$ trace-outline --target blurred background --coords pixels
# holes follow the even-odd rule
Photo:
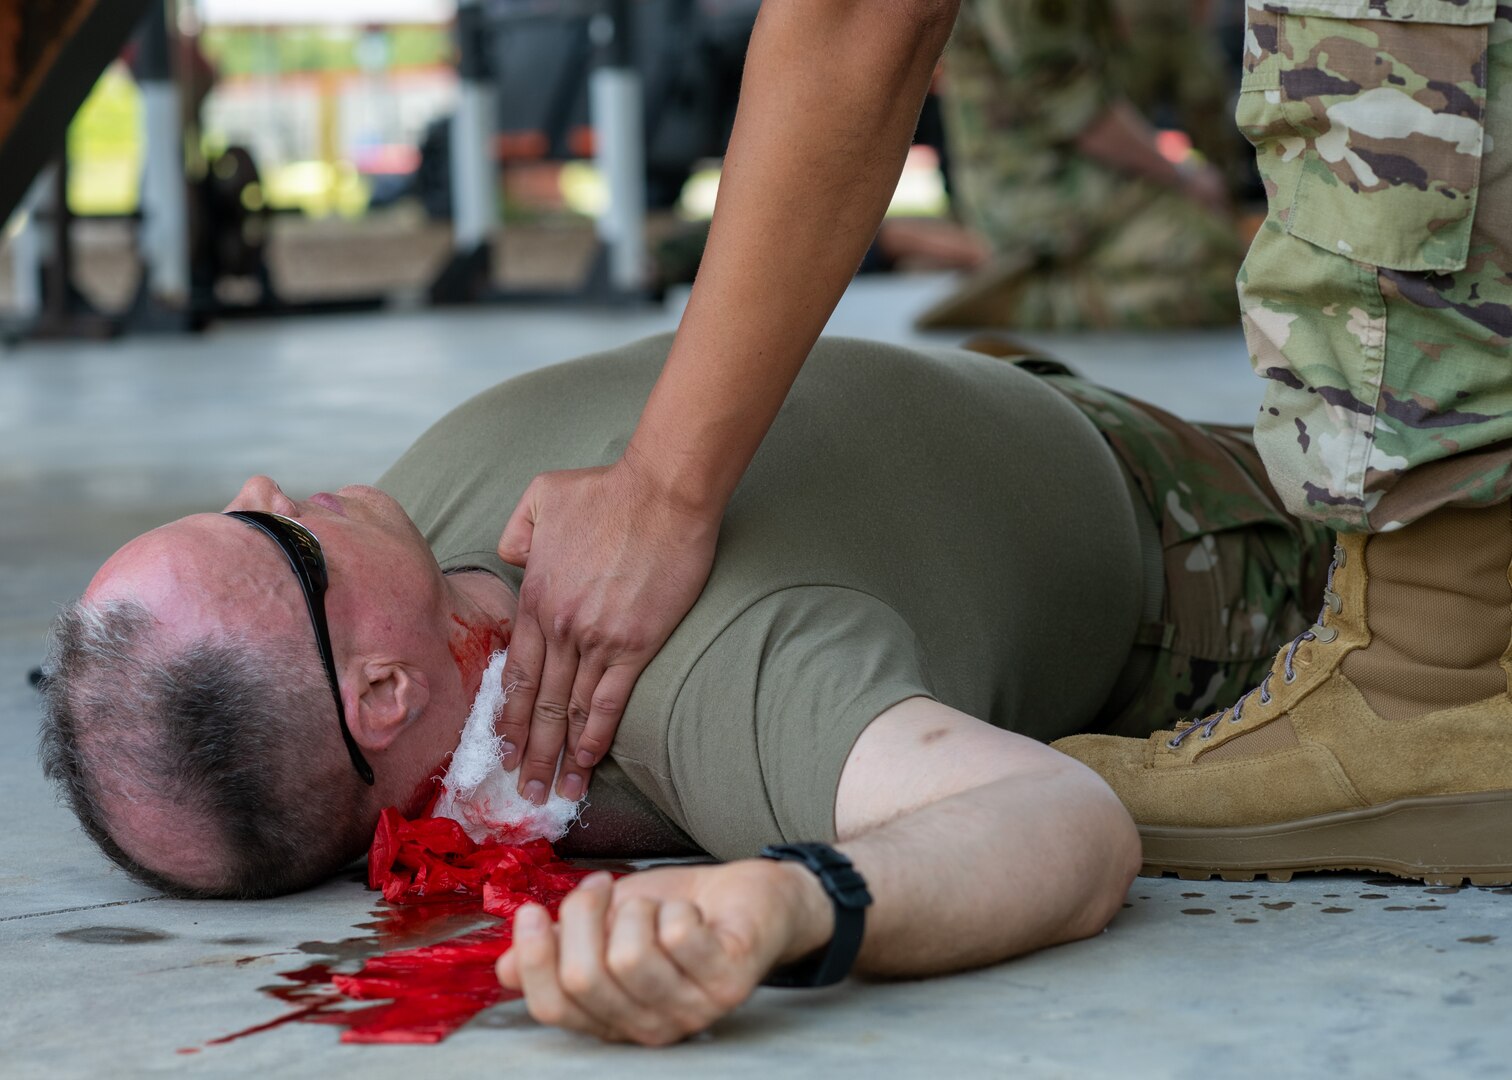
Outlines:
[[[691,280],[702,248],[759,0],[154,0],[0,0],[0,217],[8,220],[0,253],[0,310],[8,340],[198,329],[214,319],[411,305],[524,301],[585,304],[656,303],[667,287]],[[987,255],[952,203],[949,142],[938,97],[930,97],[889,220],[863,271],[978,269]],[[1143,103],[1163,156],[1177,164],[1206,161],[1183,128],[1180,95],[1154,88]],[[1226,118],[1237,85],[1241,26],[1194,3],[1195,17],[1232,74],[1210,104]],[[1258,193],[1248,175],[1224,164],[1240,231]]]

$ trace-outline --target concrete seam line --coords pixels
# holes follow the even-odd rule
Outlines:
[[[0,922],[7,922],[84,911],[130,905],[159,900],[168,899],[166,895],[154,895],[139,898],[59,909],[5,916],[0,916]]]

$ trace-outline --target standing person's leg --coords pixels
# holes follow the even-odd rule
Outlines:
[[[1450,882],[1504,883],[1512,879],[1512,507],[1512,151],[1512,15],[1489,0],[1393,0],[1359,4],[1363,16],[1379,7],[1388,17],[1353,21],[1302,14],[1311,4],[1289,3],[1286,14],[1252,7],[1243,123],[1259,149],[1272,207],[1240,283],[1255,368],[1269,381],[1256,437],[1272,479],[1292,510],[1343,529],[1318,622],[1277,656],[1269,674],[1231,708],[1144,741],[1078,736],[1059,745],[1105,775],[1141,826],[1149,868],[1242,876],[1314,868],[1368,868]]]
[[[1512,148],[1512,13],[1492,21],[1493,3],[1416,0],[1415,6],[1483,18],[1481,26],[1306,18],[1252,7],[1240,125],[1255,143],[1270,200],[1270,214],[1251,248],[1239,284],[1254,369],[1266,382],[1266,399],[1256,424],[1257,440],[1271,476],[1293,512],[1348,532],[1387,532],[1445,505],[1485,505],[1512,497]]]

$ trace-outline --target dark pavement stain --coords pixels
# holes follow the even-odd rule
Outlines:
[[[1462,989],[1443,996],[1442,1000],[1446,1005],[1459,1006],[1464,1006],[1473,1004],[1473,997]]]
[[[1386,899],[1390,898],[1386,894],[1376,893],[1367,893],[1365,894],[1359,894],[1358,898],[1364,900],[1371,900]]]
[[[1208,908],[1191,908],[1187,909],[1182,909],[1181,913],[1187,915],[1210,915],[1215,914],[1215,910]]]
[[[211,940],[215,944],[230,946],[240,946],[259,945],[268,943],[265,939],[247,936],[231,936],[213,939]]]
[[[1440,895],[1453,895],[1461,892],[1463,888],[1454,886],[1448,887],[1432,887],[1424,889],[1424,893]]]
[[[1485,934],[1470,936],[1458,939],[1461,943],[1482,944],[1488,944],[1498,939],[1496,935]]]
[[[1342,907],[1328,907],[1322,909],[1322,913],[1327,913],[1331,914],[1340,913],[1347,913],[1352,911],[1352,908]]]
[[[1294,906],[1294,902],[1290,901],[1280,901],[1272,903],[1265,903],[1261,905],[1267,909],[1277,911],[1288,910]]]
[[[1233,920],[1235,924],[1251,924],[1258,923],[1258,919],[1246,917],[1240,917]]]
[[[1382,910],[1389,911],[1408,911],[1413,910],[1413,908],[1406,906],[1387,906]]]
[[[280,951],[272,953],[246,956],[233,961],[236,967],[242,967],[260,960],[270,957],[289,955],[286,951]]]
[[[1181,894],[1181,896],[1188,899],[1195,898],[1202,898],[1205,894],[1198,892],[1185,892]]]
[[[1229,899],[1240,900],[1245,900],[1254,898],[1252,894],[1232,894]]]
[[[1415,910],[1422,911],[1443,911],[1448,910],[1444,907],[1430,904],[1431,905],[1421,905],[1416,907]]]
[[[171,935],[144,929],[104,926],[92,926],[56,933],[55,938],[93,944],[136,944],[168,940]]]

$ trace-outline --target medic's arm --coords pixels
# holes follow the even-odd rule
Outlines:
[[[608,468],[544,474],[529,487],[500,538],[500,557],[526,568],[507,678],[515,687],[499,729],[519,753],[522,788],[543,799],[565,741],[562,793],[575,797],[608,747],[638,676],[697,598],[709,571],[722,511],[875,233],[896,185],[937,59],[949,34],[959,0],[765,0],[751,39],[738,109],[706,252],[668,359],[623,458]]]

